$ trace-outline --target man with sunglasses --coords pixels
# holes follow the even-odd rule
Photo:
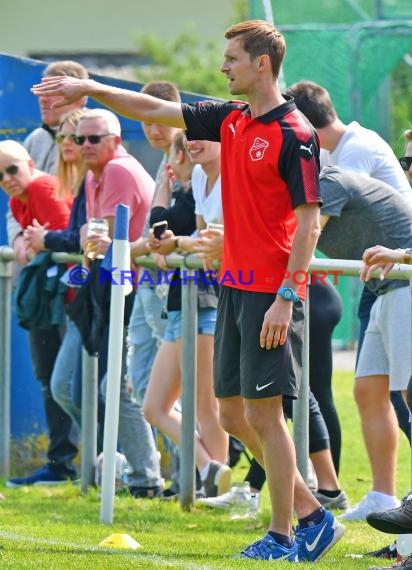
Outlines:
[[[374,528],[385,533],[403,535],[412,533],[412,492],[404,499],[399,508],[386,511],[381,511],[371,512],[367,517],[367,522]],[[372,248],[367,249],[363,255],[364,266],[361,276],[366,280],[377,266],[383,267],[382,275],[392,268],[394,263],[412,263],[412,254],[410,249],[390,249],[381,245],[377,245]],[[406,141],[406,146],[404,156],[398,159],[409,180],[412,181],[412,130],[408,129],[404,133]],[[388,568],[388,570],[401,567],[405,570],[412,570],[412,554],[410,554],[400,563],[396,563]],[[410,379],[406,391],[406,397],[409,409],[412,410],[412,379]],[[377,570],[378,567],[374,566],[368,570]]]
[[[75,142],[80,148],[81,155],[88,170],[85,183],[86,193],[86,218],[103,218],[107,220],[109,228],[109,237],[96,234],[87,236],[87,226],[81,232],[81,243],[86,254],[89,248],[96,255],[105,255],[113,235],[115,210],[116,206],[121,203],[130,207],[129,241],[135,241],[141,236],[146,216],[151,204],[154,190],[154,181],[138,160],[128,153],[121,143],[121,128],[119,120],[115,114],[105,109],[86,110],[77,126]],[[124,370],[121,381],[119,424],[119,441],[130,466],[128,477],[128,487],[132,496],[140,498],[151,498],[161,493],[161,483],[160,468],[152,431],[148,423],[144,419],[141,406],[128,392]],[[102,335],[105,346],[108,336],[108,323],[105,323]],[[103,378],[100,390],[105,400],[106,382]],[[126,345],[124,341],[123,366],[126,362]]]
[[[360,175],[367,175],[391,186],[410,204],[412,204],[412,192],[407,179],[392,149],[376,132],[365,128],[355,121],[346,124],[341,121],[335,109],[329,93],[325,88],[311,81],[302,80],[289,87],[285,93],[294,97],[297,107],[309,120],[316,129],[322,147],[320,158],[324,166],[334,166],[355,172]],[[342,519],[364,520],[369,512],[379,509],[395,508],[399,503],[394,494],[395,483],[389,469],[382,469],[383,458],[387,457],[388,449],[395,449],[397,434],[396,418],[390,405],[383,407],[386,398],[377,398],[378,394],[384,392],[385,382],[372,375],[357,376],[354,391],[370,460],[374,482],[372,490],[357,504],[343,515]],[[368,327],[371,310],[378,297],[374,292],[365,286],[359,303],[358,314],[360,325],[358,344],[358,358],[361,358],[365,333]],[[408,411],[402,397],[400,390],[392,389],[390,395],[400,426],[410,441],[410,428]],[[387,437],[377,438],[373,418],[381,426]],[[380,556],[382,552],[370,553]],[[392,442],[388,442],[388,437],[392,437]],[[385,553],[389,553],[389,549],[385,547]],[[383,391],[377,390],[380,384]]]
[[[140,237],[146,214],[150,206],[154,188],[154,181],[145,169],[133,156],[129,154],[121,144],[121,128],[118,118],[112,112],[102,109],[87,110],[80,120],[77,128],[75,141],[80,147],[82,157],[85,164],[89,170],[86,176],[86,210],[87,218],[95,217],[107,219],[109,226],[109,236],[113,234],[115,208],[117,204],[122,203],[130,207],[130,238],[132,242]],[[107,243],[104,238],[96,237],[92,249],[98,253],[106,253]]]

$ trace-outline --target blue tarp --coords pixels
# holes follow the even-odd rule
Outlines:
[[[46,63],[31,59],[0,53],[0,139],[12,138],[22,142],[29,133],[41,123],[41,119],[38,104],[38,98],[31,93],[30,89],[32,85],[40,82],[42,73]],[[33,433],[40,433],[46,430],[40,393],[40,387],[33,374],[26,332],[18,327],[13,310],[12,329],[12,353],[11,372],[12,376],[11,399],[11,431],[13,436],[18,438]],[[132,148],[147,154],[150,148],[146,143],[140,123],[120,117],[123,139],[131,144]],[[91,76],[104,83],[140,92],[142,84],[98,75]],[[0,190],[0,245],[7,243],[5,216],[7,209],[7,195]],[[182,100],[189,102],[206,98],[202,96],[182,92]],[[101,105],[90,99],[87,106],[93,108]],[[143,164],[150,170],[143,158],[139,156]]]

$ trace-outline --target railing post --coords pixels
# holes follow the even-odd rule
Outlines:
[[[10,465],[10,399],[11,347],[10,343],[11,335],[11,305],[12,283],[12,276],[14,253],[12,249],[4,246],[0,247],[0,364],[1,368],[0,381],[0,475],[8,478]]]
[[[107,379],[105,409],[103,450],[104,457],[102,474],[101,493],[100,523],[110,524],[113,522],[114,508],[116,457],[118,435],[122,365],[124,325],[125,294],[127,286],[122,283],[121,272],[130,269],[130,245],[128,241],[129,215],[129,207],[120,203],[116,208],[113,242],[112,247],[112,266],[117,268],[118,273],[113,273],[114,277],[119,279],[118,284],[112,283],[111,288],[109,335],[108,346]]]
[[[182,372],[182,395],[181,399],[182,405],[182,419],[180,477],[180,502],[183,510],[189,510],[194,501],[195,487],[195,436],[196,414],[196,378],[197,356],[197,282],[198,270],[185,269],[186,280],[182,279]]]
[[[412,274],[410,277],[409,283],[409,287],[411,299],[411,332],[412,330]],[[411,452],[411,487],[410,487],[412,490],[412,449]],[[412,410],[409,410],[409,421],[411,424],[412,420]],[[412,354],[411,356],[411,368],[412,366]],[[412,337],[412,333],[410,333],[411,335]]]
[[[98,369],[98,360],[96,356],[90,356],[84,348],[82,350],[82,388],[81,411],[82,424],[81,437],[82,444],[81,467],[81,490],[83,494],[87,493],[88,487],[94,484],[94,468],[97,452],[97,413],[98,391],[98,381],[97,377]]]
[[[293,430],[296,453],[297,466],[302,477],[307,483],[308,477],[309,439],[309,330],[310,286],[309,283],[306,288],[306,299],[304,307],[304,331],[302,363],[302,376],[300,390],[298,399],[293,401]]]

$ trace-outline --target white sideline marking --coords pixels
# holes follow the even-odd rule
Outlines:
[[[170,567],[170,565],[188,570],[211,570],[210,566],[200,565],[193,563],[188,563],[171,558],[167,559],[156,555],[143,553],[138,550],[131,551],[113,548],[106,548],[98,546],[91,546],[61,541],[30,537],[4,531],[0,530],[0,538],[17,541],[26,542],[38,545],[51,546],[61,546],[75,551],[90,552],[94,552],[140,558]]]

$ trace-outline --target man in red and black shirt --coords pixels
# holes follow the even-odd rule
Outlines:
[[[64,78],[47,79],[33,89],[33,93],[60,95],[62,104],[84,95],[89,95],[117,112],[139,120],[155,122],[187,129],[187,139],[206,139],[222,142],[222,197],[225,228],[221,277],[223,287],[219,301],[215,348],[215,388],[219,403],[223,427],[246,444],[265,468],[271,499],[272,517],[268,534],[242,551],[242,557],[267,560],[316,561],[343,535],[344,528],[331,514],[323,509],[307,488],[296,468],[295,450],[283,416],[282,397],[297,397],[302,356],[303,314],[304,282],[320,231],[319,215],[320,199],[318,183],[318,144],[316,136],[297,110],[293,101],[282,96],[277,81],[285,50],[284,38],[274,27],[263,21],[247,21],[231,27],[226,33],[227,42],[221,71],[227,76],[231,95],[245,94],[249,103],[234,102],[181,105],[89,81],[80,81]],[[299,519],[295,541],[292,535],[292,516],[294,506]]]

